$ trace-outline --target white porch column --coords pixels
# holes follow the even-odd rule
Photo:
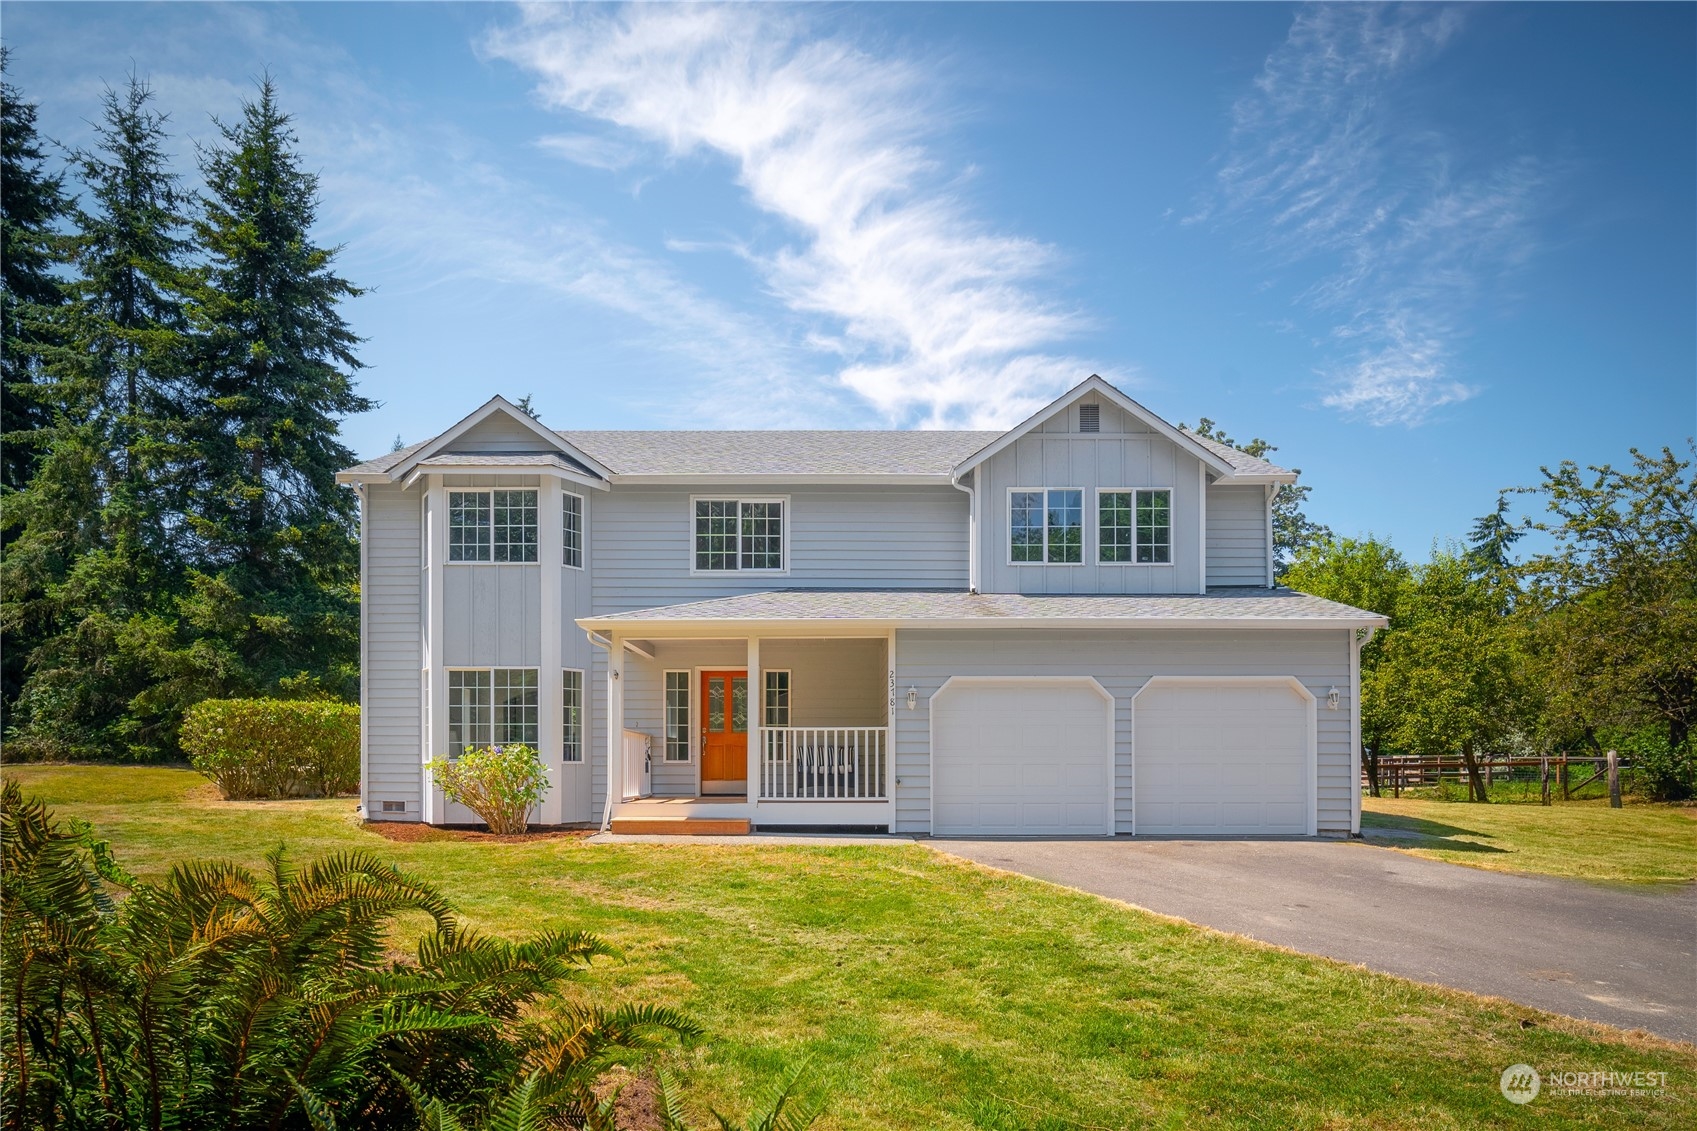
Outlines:
[[[556,478],[544,475],[538,495],[538,557],[540,573],[539,616],[541,621],[538,682],[538,752],[549,781],[548,795],[539,804],[538,821],[548,825],[562,822],[563,727],[562,634],[563,511],[561,482]]]
[[[749,704],[746,799],[750,804],[758,799],[760,785],[759,772],[763,761],[761,728],[763,721],[765,702],[763,677],[760,673],[760,639],[751,637],[746,642],[746,662],[749,684]]]
[[[1199,525],[1197,540],[1199,574],[1197,588],[1198,594],[1206,594],[1207,586],[1207,528],[1206,509],[1207,475],[1206,465],[1198,459],[1198,508],[1197,512]]]
[[[895,772],[895,754],[897,743],[898,698],[896,656],[896,633],[893,629],[888,632],[886,639],[887,691],[886,699],[884,784],[885,794],[891,805],[890,831],[894,831],[894,805],[898,788]]]
[[[430,475],[427,480],[425,500],[425,578],[426,606],[424,652],[425,665],[423,682],[425,692],[422,761],[426,763],[434,757],[447,754],[448,726],[443,577],[448,548],[448,494],[440,475]],[[421,817],[427,823],[441,823],[445,818],[445,804],[428,769],[421,767]]]
[[[605,811],[608,819],[617,815],[624,799],[624,786],[625,770],[623,762],[624,698],[623,678],[625,665],[623,636],[612,634],[608,651],[607,738],[607,806]]]

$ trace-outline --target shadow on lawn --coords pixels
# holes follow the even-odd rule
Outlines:
[[[1472,840],[1459,840],[1453,838],[1470,837],[1488,841],[1492,839],[1491,834],[1430,820],[1407,816],[1363,812],[1362,817],[1363,831],[1381,830],[1394,833],[1416,834],[1409,837],[1384,837],[1414,847],[1434,848],[1439,847],[1453,851],[1477,853],[1505,853],[1505,849]]]

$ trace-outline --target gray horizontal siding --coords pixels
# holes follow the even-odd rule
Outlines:
[[[1119,833],[1132,831],[1132,697],[1150,677],[1161,675],[1275,675],[1296,677],[1318,700],[1317,826],[1322,833],[1349,831],[1355,791],[1351,771],[1348,631],[1244,630],[1145,632],[1030,630],[993,631],[906,631],[898,633],[896,651],[897,688],[917,687],[917,709],[895,711],[896,831],[929,832],[929,699],[951,675],[1092,676],[1114,697],[1116,737],[1115,826]],[[1325,708],[1327,692],[1335,685],[1344,694],[1337,712]]]
[[[1210,586],[1263,586],[1267,585],[1266,496],[1263,486],[1211,486],[1207,489],[1206,510],[1207,545],[1207,581]]]
[[[596,499],[597,511],[592,543],[595,612],[603,614],[778,588],[966,588],[968,498],[950,487],[799,487],[775,490],[619,486]],[[789,570],[783,575],[738,573],[692,574],[692,495],[732,498],[771,494],[788,496]]]
[[[421,814],[422,702],[421,564],[422,558],[422,490],[405,491],[397,485],[375,484],[365,488],[362,592],[365,631],[362,641],[362,717],[366,762],[362,793],[371,816],[382,817],[382,801],[406,802],[408,818],[418,820]]]

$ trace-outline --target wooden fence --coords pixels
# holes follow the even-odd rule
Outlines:
[[[1541,804],[1551,804],[1553,793],[1565,801],[1592,783],[1605,780],[1611,807],[1621,806],[1619,772],[1631,765],[1612,750],[1600,757],[1561,755],[1512,758],[1479,758],[1476,763],[1487,790],[1498,781],[1538,783]],[[1465,760],[1459,757],[1381,756],[1378,760],[1379,791],[1400,797],[1401,789],[1436,786],[1449,779],[1465,786],[1469,780]],[[1369,768],[1365,757],[1362,763],[1362,788],[1370,788]]]

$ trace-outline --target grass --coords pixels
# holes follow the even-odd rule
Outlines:
[[[502,844],[448,837],[396,844],[358,825],[349,802],[226,803],[184,770],[25,766],[9,771],[62,814],[92,820],[131,869],[147,875],[185,858],[223,856],[253,862],[281,839],[300,857],[337,848],[369,848],[441,886],[474,925],[511,936],[563,925],[597,931],[626,949],[629,962],[599,966],[578,988],[608,998],[671,1002],[687,1008],[709,1028],[709,1041],[671,1056],[693,1103],[740,1114],[748,1098],[802,1059],[830,1107],[822,1128],[968,1129],[1259,1128],[1689,1127],[1697,1123],[1697,1049],[1409,982],[1195,928],[1097,898],[960,862],[919,845],[823,846],[592,845],[578,838]],[[1546,1071],[1665,1070],[1669,1093],[1661,1098],[1546,1096],[1521,1109],[1500,1098],[1498,1073],[1519,1061]]]
[[[1362,828],[1394,829],[1420,834],[1419,839],[1382,842],[1415,855],[1499,871],[1542,874],[1598,881],[1637,883],[1687,882],[1697,878],[1697,809],[1650,804],[1629,804],[1618,810],[1609,808],[1605,800],[1555,803],[1548,807],[1537,804],[1482,804],[1426,798],[1363,798]]]

